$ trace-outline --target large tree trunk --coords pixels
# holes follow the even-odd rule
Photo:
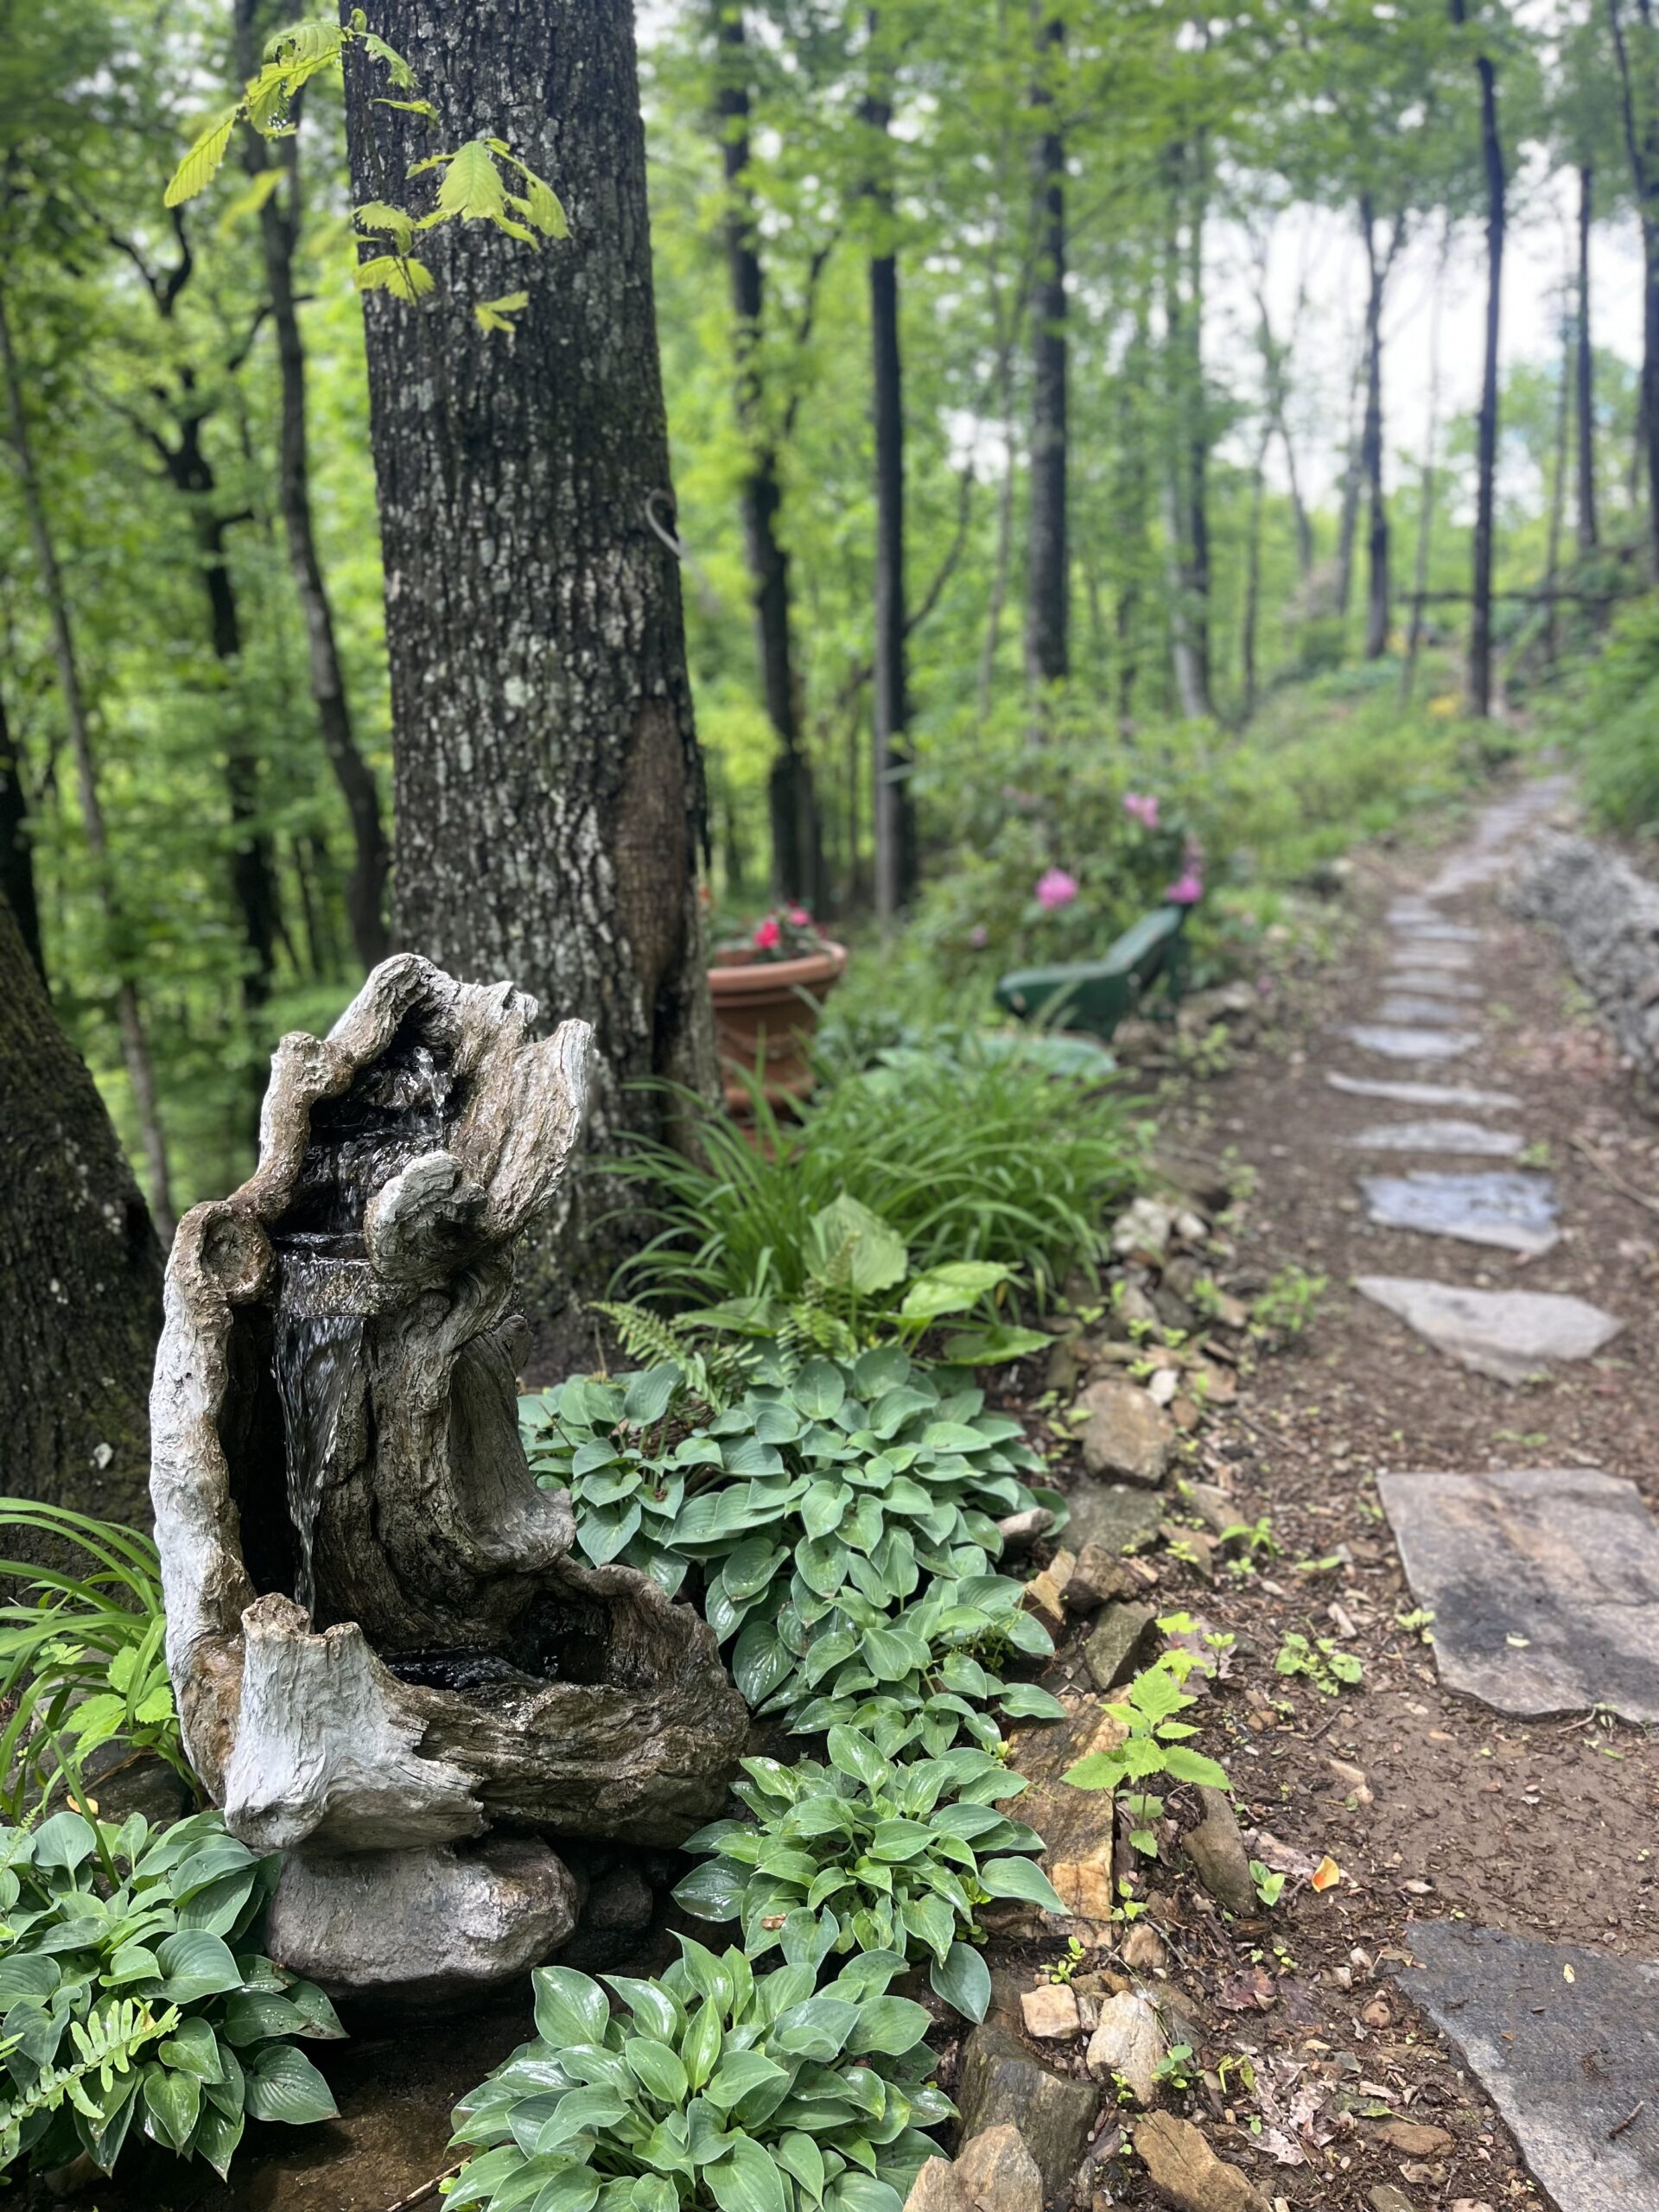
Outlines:
[[[1659,111],[1652,104],[1650,70],[1643,68],[1640,79],[1649,101],[1645,112],[1638,111],[1637,83],[1618,0],[1607,0],[1620,86],[1622,118],[1640,219],[1643,261],[1643,345],[1638,436],[1643,450],[1648,483],[1649,537],[1656,574],[1659,575],[1659,436],[1653,434],[1659,421]],[[1643,7],[1634,32],[1649,48],[1656,35],[1648,9]]]
[[[7,1408],[4,1488],[12,1494],[126,1522],[148,1525],[148,1395],[161,1318],[162,1256],[147,1211],[92,1077],[60,1026],[10,904],[0,898],[0,1385]]]
[[[1203,353],[1203,333],[1206,291],[1203,247],[1207,213],[1209,150],[1206,134],[1200,129],[1192,142],[1192,189],[1188,209],[1188,300],[1185,325],[1186,355],[1183,383],[1187,412],[1185,428],[1185,483],[1192,636],[1198,683],[1206,713],[1215,711],[1211,629],[1211,557],[1208,496],[1209,419]]]
[[[292,575],[306,631],[310,687],[323,747],[345,802],[353,842],[353,862],[345,887],[347,915],[358,957],[366,969],[385,957],[390,944],[385,911],[391,856],[374,772],[357,745],[337,644],[333,612],[315,544],[311,507],[305,357],[295,295],[294,261],[302,221],[296,134],[274,142],[285,182],[260,207],[262,242],[280,384],[279,496]],[[238,70],[246,77],[257,67],[259,20],[271,13],[259,0],[234,0]],[[267,141],[251,131],[244,134],[248,168],[257,176],[274,158]]]
[[[1171,605],[1171,651],[1179,713],[1188,719],[1204,718],[1211,713],[1206,611],[1202,598],[1207,578],[1201,575],[1198,552],[1191,537],[1194,508],[1191,495],[1194,399],[1191,373],[1196,350],[1189,334],[1181,241],[1181,217],[1186,158],[1185,148],[1178,143],[1166,150],[1166,233],[1162,251],[1166,401],[1168,418],[1165,480],[1162,491]]]
[[[715,100],[726,183],[724,232],[733,315],[736,415],[748,458],[740,497],[764,702],[779,746],[769,781],[774,897],[818,903],[823,889],[821,831],[810,762],[804,747],[792,634],[792,601],[789,558],[778,534],[782,505],[779,455],[772,427],[767,420],[758,354],[764,321],[765,278],[750,181],[750,98],[747,48],[741,0],[713,0],[716,48]]]
[[[1545,613],[1545,656],[1547,664],[1553,671],[1559,658],[1560,638],[1560,600],[1557,596],[1566,509],[1574,346],[1573,321],[1564,315],[1561,331],[1562,346],[1556,416],[1554,463],[1550,481],[1547,529],[1545,587],[1548,595]]]
[[[1477,54],[1476,67],[1480,88],[1482,154],[1486,184],[1488,275],[1482,391],[1477,428],[1477,498],[1472,557],[1471,604],[1466,688],[1470,710],[1482,719],[1490,714],[1492,693],[1491,607],[1492,601],[1502,269],[1506,224],[1506,176],[1497,121],[1495,66],[1484,50]],[[1460,25],[1466,21],[1466,0],[1452,0],[1452,20]]]
[[[137,989],[130,975],[120,971],[124,956],[124,919],[107,836],[69,607],[36,467],[3,286],[0,286],[0,378],[5,387],[10,436],[50,629],[61,702],[76,773],[82,829],[91,855],[95,891],[111,961],[119,972],[114,995],[117,1025],[145,1156],[151,1211],[163,1243],[170,1243],[175,1224],[166,1144],[156,1100],[152,1065]]]
[[[1578,274],[1574,340],[1576,443],[1577,537],[1580,555],[1592,551],[1599,544],[1593,354],[1591,321],[1590,243],[1593,211],[1593,171],[1588,164],[1579,170],[1578,244]]]
[[[1367,349],[1363,334],[1350,378],[1338,522],[1337,565],[1332,612],[1345,624],[1351,603],[1361,480],[1360,442],[1356,425],[1366,369]]]
[[[1067,355],[1065,275],[1065,141],[1056,114],[1056,77],[1064,52],[1065,24],[1059,15],[1047,15],[1039,25],[1038,60],[1030,101],[1039,122],[1032,153],[1035,257],[1031,302],[1032,376],[1029,470],[1030,474],[1025,646],[1027,680],[1034,690],[1062,681],[1069,672],[1069,615]]]
[[[1379,257],[1374,205],[1369,194],[1361,194],[1359,217],[1369,277],[1365,322],[1365,400],[1360,444],[1360,472],[1368,496],[1368,582],[1364,651],[1366,659],[1377,659],[1386,652],[1391,618],[1389,520],[1384,484],[1382,380],[1382,317],[1387,279],[1399,241],[1400,227],[1396,223],[1388,251]]]
[[[1446,271],[1452,235],[1450,218],[1443,225],[1431,302],[1428,353],[1427,412],[1420,484],[1420,501],[1408,643],[1402,677],[1402,700],[1409,705],[1412,699],[1422,639],[1435,497],[1438,442],[1441,400],[1441,332]]]
[[[678,568],[649,518],[672,495],[656,327],[632,10],[623,0],[509,0],[465,21],[440,0],[385,0],[375,26],[410,63],[441,117],[429,138],[415,118],[377,103],[385,82],[354,54],[347,66],[346,108],[353,189],[365,201],[429,148],[497,132],[563,197],[573,235],[535,254],[485,224],[451,224],[422,238],[439,289],[424,309],[378,295],[365,302],[372,431],[385,570],[397,832],[396,928],[400,940],[467,980],[511,979],[537,996],[547,1025],[576,1015],[594,1024],[598,1054],[588,1145],[608,1154],[636,1135],[673,1135],[682,1110],[664,1090],[628,1088],[655,1077],[715,1096],[716,1071],[696,879],[705,800],[687,680]],[[562,1228],[545,1230],[525,1288],[538,1320],[563,1311],[566,1282],[601,1288],[639,1225],[616,1215],[617,1192],[594,1179]],[[529,299],[511,336],[480,330],[471,305],[523,289]]]
[[[0,899],[7,903],[43,984],[47,980],[29,828],[29,805],[20,754],[10,730],[3,695],[0,693]]]
[[[914,804],[909,778],[905,505],[905,419],[897,257],[892,238],[893,207],[887,143],[892,111],[886,68],[864,106],[864,120],[878,145],[883,170],[869,188],[877,234],[869,264],[876,530],[874,598],[873,798],[875,903],[881,920],[889,922],[906,906],[916,887],[917,846]],[[878,10],[868,11],[872,48],[880,41]],[[855,810],[850,874],[856,874]]]

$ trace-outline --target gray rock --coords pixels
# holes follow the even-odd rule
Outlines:
[[[1511,902],[1519,913],[1554,925],[1573,972],[1600,1007],[1624,1053],[1649,1082],[1659,1071],[1659,888],[1608,848],[1584,838],[1548,834],[1538,839],[1524,858]]]
[[[1182,1837],[1183,1847],[1206,1890],[1227,1910],[1242,1917],[1253,1917],[1260,1909],[1247,1852],[1232,1808],[1225,1791],[1203,1785],[1198,1792],[1204,1808],[1204,1820]]]
[[[1390,960],[1395,963],[1433,968],[1443,972],[1461,972],[1470,970],[1475,963],[1472,949],[1462,943],[1428,939],[1415,934],[1390,948]]]
[[[569,1870],[545,1844],[529,1837],[492,1835],[475,1847],[447,1847],[326,1858],[312,1852],[287,1858],[270,1910],[266,1944],[272,1957],[335,1994],[349,1994],[391,2007],[416,2009],[482,1997],[549,1957],[570,1935],[576,1917],[576,1885]]]
[[[1336,1071],[1326,1072],[1327,1085],[1347,1095],[1388,1100],[1406,1104],[1470,1111],[1519,1109],[1523,1102],[1512,1093],[1459,1085],[1446,1085],[1389,1079],[1357,1077]]]
[[[954,2173],[969,2208],[981,2208],[981,2212],[1042,2212],[1043,2177],[1017,2126],[1006,2124],[979,2131],[965,2142],[954,2163]]]
[[[1399,1985],[1456,2045],[1515,2134],[1528,2168],[1560,2212],[1652,2212],[1659,2198],[1659,1967],[1576,1946],[1547,1943],[1462,1923],[1414,1923],[1407,1934],[1420,1968],[1399,1970]]]
[[[1383,982],[1386,988],[1440,999],[1469,1001],[1479,1001],[1485,995],[1479,985],[1462,979],[1452,973],[1416,966],[1392,968],[1384,974]]]
[[[1167,1509],[1166,1500],[1148,1490],[1096,1482],[1084,1482],[1068,1494],[1070,1517],[1064,1541],[1080,1555],[1091,1542],[1116,1556],[1144,1548],[1156,1533]]]
[[[1361,1132],[1333,1140],[1343,1147],[1376,1151],[1408,1151],[1511,1159],[1522,1150],[1524,1141],[1517,1132],[1492,1129],[1470,1121],[1448,1117],[1369,1125]]]
[[[1418,1333],[1470,1369],[1510,1383],[1519,1383],[1553,1360],[1574,1361],[1592,1357],[1621,1332],[1624,1322],[1586,1301],[1565,1294],[1510,1291],[1491,1292],[1408,1278],[1364,1276],[1355,1279],[1354,1289],[1400,1317]]]
[[[1636,1723],[1659,1720],[1659,1532],[1634,1484],[1593,1469],[1535,1469],[1484,1474],[1396,1473],[1380,1476],[1378,1486],[1414,1598],[1433,1615],[1433,1647],[1440,1677],[1447,1686],[1514,1715],[1560,1713],[1605,1705]]]
[[[1238,2168],[1217,2157],[1197,2126],[1161,2110],[1137,2120],[1133,2128],[1134,2144],[1160,2202],[1174,2208],[1174,2212],[1269,2212],[1268,2202]]]
[[[607,1932],[637,1933],[651,1925],[656,1900],[651,1885],[635,1866],[626,1865],[614,1867],[594,1883],[582,1913],[582,1927]]]
[[[1374,2212],[1416,2212],[1416,2207],[1404,2191],[1393,2184],[1384,2183],[1372,2186],[1368,2193],[1368,2201]]]
[[[1114,1600],[1104,1606],[1086,1643],[1084,1656],[1091,1677],[1101,1692],[1109,1690],[1133,1671],[1133,1663],[1155,1616],[1148,1606]]]
[[[987,2130],[1006,2124],[1017,2128],[1040,2174],[1045,2198],[1052,2197],[1071,2183],[1082,2158],[1099,2108],[1099,2093],[1094,2085],[1056,2074],[1034,2058],[1019,2037],[1006,2029],[987,2024],[974,2028],[963,2046],[957,2094],[963,2144]]]
[[[1112,1250],[1122,1258],[1137,1253],[1158,1259],[1167,1246],[1174,1225],[1173,1211],[1153,1198],[1140,1197],[1114,1222],[1111,1233]]]
[[[1087,2047],[1086,2062],[1090,2075],[1103,2082],[1117,2074],[1127,2082],[1136,2103],[1144,2108],[1154,2102],[1157,2091],[1156,2069],[1166,2050],[1163,2030],[1153,2005],[1136,1991],[1126,1991],[1109,1998],[1103,2005],[1101,2018]]]
[[[1466,1009],[1436,997],[1393,989],[1388,994],[1372,1018],[1380,1023],[1452,1028],[1469,1018]]]
[[[1486,942],[1486,932],[1471,925],[1456,924],[1437,918],[1428,918],[1395,925],[1395,933],[1414,944],[1419,942],[1474,945]]]
[[[1408,1061],[1446,1060],[1462,1056],[1479,1042],[1478,1035],[1473,1032],[1391,1026],[1384,1024],[1357,1024],[1340,1028],[1337,1033],[1363,1049],[1389,1058]]]
[[[1370,1220],[1376,1225],[1407,1229],[1537,1255],[1549,1251],[1559,1241],[1560,1233],[1554,1222],[1560,1206],[1551,1177],[1514,1170],[1459,1173],[1415,1171],[1402,1176],[1362,1176],[1359,1180]]]
[[[1090,1385],[1080,1396],[1073,1411],[1087,1414],[1079,1436],[1084,1463],[1090,1475],[1119,1477],[1128,1481],[1155,1487],[1162,1480],[1175,1447],[1176,1432],[1166,1413],[1139,1386],[1121,1377],[1108,1377]]]

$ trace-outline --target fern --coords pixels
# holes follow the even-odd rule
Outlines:
[[[169,2005],[158,2016],[152,2014],[147,2003],[129,1998],[114,2001],[83,2021],[71,2020],[68,2027],[79,2056],[67,2065],[43,2068],[22,2094],[0,2108],[0,2167],[9,2164],[20,2152],[22,2128],[34,2117],[57,2110],[67,2101],[90,2120],[101,2124],[105,2112],[84,2085],[95,2075],[107,2094],[117,2075],[127,2071],[143,2046],[172,2033],[181,2018],[176,2006]]]
[[[717,1344],[705,1351],[698,1346],[687,1328],[638,1304],[623,1301],[593,1301],[590,1309],[608,1321],[616,1332],[626,1357],[645,1367],[664,1363],[678,1368],[689,1392],[715,1413],[723,1411],[748,1381],[749,1356],[743,1344]]]

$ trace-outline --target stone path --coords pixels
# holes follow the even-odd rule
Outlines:
[[[1375,1124],[1336,1141],[1344,1147],[1374,1151],[1422,1152],[1501,1158],[1512,1157],[1522,1149],[1523,1140],[1517,1131],[1494,1129],[1471,1121],[1448,1117]]]
[[[1576,1361],[1592,1357],[1618,1334],[1624,1324],[1586,1300],[1560,1294],[1488,1290],[1414,1279],[1377,1275],[1354,1278],[1355,1291],[1397,1315],[1422,1338],[1471,1370],[1516,1384],[1547,1369],[1551,1360]]]
[[[1558,1209],[1550,1178],[1510,1170],[1477,1173],[1414,1172],[1402,1176],[1364,1175],[1359,1179],[1370,1219],[1379,1226],[1404,1228],[1538,1255],[1554,1248],[1560,1234],[1554,1219]]]
[[[1338,1033],[1364,1049],[1393,1059],[1413,1061],[1453,1059],[1472,1049],[1480,1041],[1477,1033],[1445,1031],[1375,1023],[1351,1025]]]

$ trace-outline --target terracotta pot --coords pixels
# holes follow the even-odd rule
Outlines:
[[[822,1004],[840,978],[849,957],[845,947],[826,939],[818,951],[785,961],[764,961],[745,946],[715,955],[709,973],[720,1057],[728,1073],[724,1090],[728,1109],[741,1113],[748,1105],[749,1092],[729,1071],[737,1069],[753,1076],[764,1064],[765,1094],[777,1106],[806,1096],[814,1083],[804,1053],[818,1022]]]

